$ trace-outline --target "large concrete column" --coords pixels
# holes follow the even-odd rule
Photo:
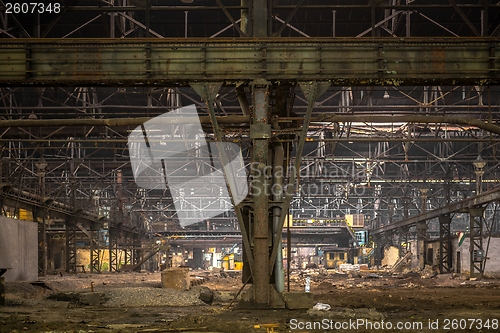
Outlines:
[[[270,303],[269,283],[269,254],[270,243],[269,196],[269,182],[266,172],[268,170],[269,140],[271,134],[270,125],[268,124],[269,110],[269,85],[265,82],[254,82],[252,89],[253,111],[252,123],[250,127],[250,135],[252,139],[253,146],[252,155],[252,184],[251,188],[254,205],[253,227],[254,243],[254,255],[253,300],[256,305],[261,305],[266,306]]]

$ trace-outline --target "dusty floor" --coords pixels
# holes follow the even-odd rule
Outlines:
[[[459,276],[445,275],[424,279],[413,273],[402,276],[384,276],[365,273],[354,277],[343,274],[320,274],[312,272],[311,290],[315,295],[315,302],[327,303],[332,307],[329,311],[299,310],[251,310],[227,305],[241,286],[240,277],[220,277],[211,275],[207,272],[196,272],[210,279],[201,286],[195,286],[189,291],[176,291],[160,288],[160,273],[79,274],[75,276],[49,276],[43,279],[44,284],[6,283],[8,306],[0,307],[0,332],[146,332],[266,332],[265,328],[253,328],[260,324],[278,324],[277,332],[494,332],[500,332],[500,280],[469,281]],[[46,297],[61,291],[74,291],[89,292],[92,284],[95,292],[105,293],[106,302],[97,306],[82,305],[72,301],[57,301]],[[203,285],[216,291],[213,305],[206,305],[197,298]],[[302,291],[306,273],[292,275],[292,291]],[[171,306],[179,303],[185,306]],[[403,325],[401,330],[396,325]]]

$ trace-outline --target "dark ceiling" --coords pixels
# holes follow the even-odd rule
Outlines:
[[[61,38],[65,37],[80,38],[106,38],[112,36],[111,21],[115,20],[115,37],[145,37],[146,33],[144,28],[137,28],[137,24],[146,25],[146,0],[115,1],[81,0],[61,0],[61,14],[47,13],[38,16],[34,14],[13,14],[8,16],[4,29],[9,26],[8,34],[4,32],[2,37],[34,37]],[[406,6],[404,0],[375,1],[375,14],[373,18],[377,24],[385,18],[391,17],[376,29],[374,36],[407,36],[407,13],[410,13],[408,34],[413,37],[432,36],[474,36],[478,34],[499,36],[500,32],[500,4],[490,1],[449,1],[445,0],[429,1],[420,0],[410,1]],[[355,37],[365,32],[364,36],[372,36],[372,32],[366,32],[372,25],[372,6],[370,0],[339,0],[326,2],[319,0],[293,1],[280,0],[267,4],[271,8],[269,14],[272,25],[272,32],[275,33],[300,1],[301,5],[289,21],[290,27],[286,27],[281,34],[282,37],[298,37],[307,35],[313,37],[332,37],[334,32],[336,37]],[[167,38],[184,38],[187,18],[187,37],[209,37],[217,33],[232,23],[215,0],[207,1],[195,0],[189,5],[180,0],[150,0],[149,21],[152,37],[161,36]],[[221,2],[235,21],[239,19],[242,6],[240,0],[223,0]],[[230,28],[216,36],[221,37],[240,37],[236,28]],[[124,24],[123,17],[133,18],[130,22]],[[114,6],[123,5],[117,9],[110,5],[112,2]],[[16,20],[20,24],[13,24]]]

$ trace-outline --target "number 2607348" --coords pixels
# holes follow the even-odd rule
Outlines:
[[[61,12],[61,4],[56,2],[52,3],[26,2],[21,2],[11,3],[7,2],[5,5],[6,10],[4,11],[8,14],[33,14],[37,13],[42,14],[57,14]]]

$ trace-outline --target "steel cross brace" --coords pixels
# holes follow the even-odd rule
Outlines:
[[[190,85],[200,96],[206,102],[209,112],[210,118],[214,131],[215,139],[218,143],[222,140],[223,134],[221,133],[213,105],[216,96],[223,82],[201,83],[192,82]],[[230,186],[227,187],[235,210],[242,235],[242,240],[249,264],[251,275],[253,275],[253,264],[254,262],[249,239],[244,223],[241,204],[235,205],[234,202]],[[229,163],[229,159],[224,149],[219,149],[218,148],[223,165],[227,165]],[[232,177],[234,175],[223,172],[226,179],[226,183],[228,184],[228,177]]]
[[[469,262],[470,260],[470,277],[475,277],[482,278],[484,273],[484,266],[485,260],[484,256],[485,252],[483,246],[483,235],[484,213],[486,206],[478,206],[469,208],[470,220],[470,243],[469,247],[470,255]]]
[[[294,163],[294,168],[291,173],[289,181],[285,190],[285,196],[282,207],[281,214],[278,226],[277,239],[275,240],[271,254],[269,266],[269,272],[271,273],[275,263],[278,251],[282,250],[277,246],[279,245],[282,237],[282,230],[284,223],[286,214],[283,213],[289,206],[293,196],[293,189],[297,175],[300,171],[300,167],[303,149],[304,147],[315,101],[327,90],[330,85],[330,82],[318,82],[315,81],[311,82],[300,82],[299,84],[303,92],[307,99],[308,105],[302,126]]]
[[[447,273],[451,272],[452,268],[452,256],[451,233],[451,225],[452,219],[450,214],[444,214],[439,216],[440,237],[439,242],[440,247],[439,254],[439,263],[440,273]]]

